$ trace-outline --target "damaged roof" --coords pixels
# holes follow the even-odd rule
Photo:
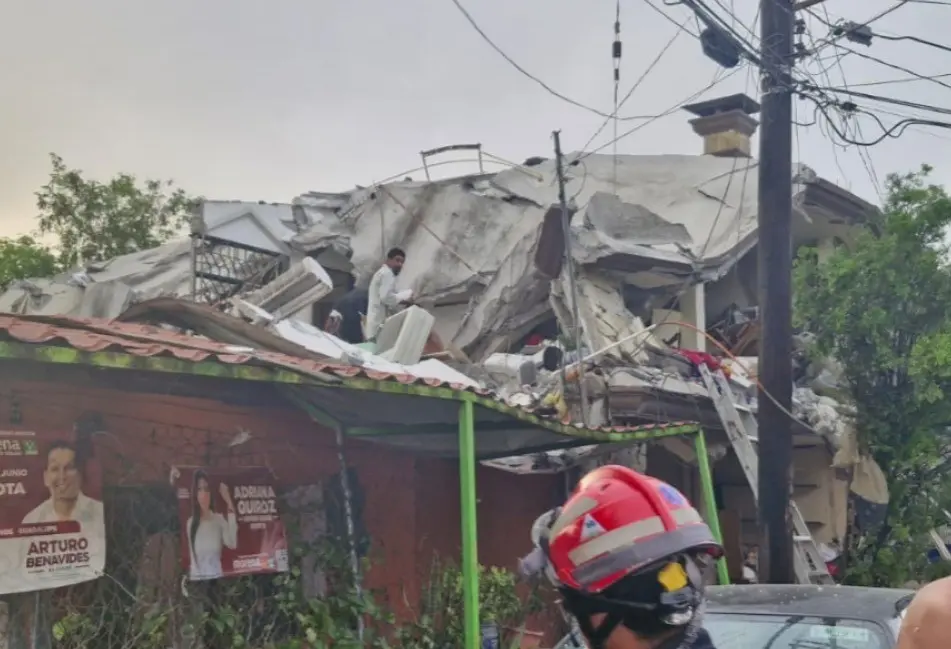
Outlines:
[[[316,254],[322,263],[329,257],[355,268],[358,278],[366,283],[389,247],[398,245],[407,251],[407,261],[398,280],[399,288],[412,288],[420,300],[434,305],[439,337],[462,349],[484,351],[512,332],[524,331],[549,311],[549,285],[535,274],[534,257],[545,213],[558,198],[554,161],[544,160],[530,167],[516,167],[496,173],[428,182],[403,181],[340,193],[306,193],[285,204],[206,200],[194,229],[206,236],[229,239],[294,256]],[[674,287],[702,278],[705,271],[717,276],[755,243],[757,200],[757,161],[749,159],[686,155],[616,156],[573,154],[569,156],[567,193],[580,209],[572,224],[572,252],[581,267],[602,268],[624,275],[628,283],[650,287]],[[187,296],[191,290],[190,242],[181,241],[88,267],[84,273],[14,283],[0,298],[0,311],[27,314],[53,314],[113,318],[137,302],[160,296]],[[793,181],[798,208],[813,210],[817,204],[810,188],[825,186],[809,169],[799,168]],[[841,189],[834,197],[838,218],[852,222],[872,207]]]
[[[399,375],[236,346],[181,334],[148,325],[61,317],[0,315],[0,359],[82,363],[116,369],[153,369],[148,360],[176,360],[185,364],[176,371],[187,373],[185,367],[210,362],[224,370],[217,377],[241,379],[241,373],[228,374],[227,369],[249,366],[276,370],[275,375],[254,375],[259,380],[282,381],[295,396],[314,403],[345,426],[348,434],[420,451],[453,454],[458,416],[458,401],[466,396],[476,404],[477,427],[480,421],[485,428],[477,437],[479,457],[487,458],[602,442],[616,442],[695,433],[699,428],[688,421],[636,427],[606,427],[591,429],[562,423],[540,410],[507,405],[483,389],[406,375]],[[144,367],[101,356],[102,352],[117,352],[146,360]],[[49,353],[49,349],[80,352],[70,357]],[[423,409],[417,401],[406,400],[432,397]],[[296,374],[301,380],[281,379]],[[175,372],[166,363],[161,369]]]

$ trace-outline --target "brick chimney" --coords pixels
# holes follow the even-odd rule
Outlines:
[[[751,116],[759,112],[760,106],[756,101],[744,94],[738,94],[688,105],[682,108],[697,117],[689,121],[695,133],[704,138],[704,154],[725,157],[751,157],[751,137],[760,123]]]

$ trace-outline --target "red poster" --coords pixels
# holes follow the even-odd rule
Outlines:
[[[82,448],[75,443],[71,434],[53,434],[42,432],[0,430],[0,595],[67,586],[97,578],[104,570],[106,546],[100,474],[89,447]]]
[[[195,467],[176,467],[171,476],[178,495],[183,565],[191,580],[205,580],[252,574],[283,572],[288,571],[288,549],[285,529],[278,511],[278,502],[269,469],[259,467],[231,469]]]

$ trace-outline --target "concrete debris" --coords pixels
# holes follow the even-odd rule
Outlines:
[[[807,387],[795,387],[793,394],[793,410],[797,417],[813,430],[831,443],[834,448],[839,448],[846,436],[850,433],[851,427],[849,420],[850,414],[844,406],[830,397],[820,396],[814,391]]]
[[[577,272],[575,283],[579,303],[580,323],[586,355],[595,351],[611,348],[600,357],[604,359],[612,358],[619,362],[646,363],[648,358],[644,348],[647,343],[658,344],[640,319],[628,311],[624,303],[622,282],[596,270],[584,268]],[[569,281],[564,271],[558,281],[552,284],[550,300],[555,314],[565,332],[574,332],[576,324],[572,320],[571,292],[568,287]],[[627,342],[617,346],[612,344],[623,340]]]
[[[13,283],[0,297],[0,312],[22,314],[63,315],[102,318],[115,318],[131,304],[162,296],[186,297],[191,291],[191,243],[187,240],[179,240],[148,250],[134,253],[47,278],[25,280]],[[118,292],[116,298],[106,295],[111,290]]]
[[[391,246],[400,246],[408,255],[396,289],[413,291],[414,302],[433,316],[432,335],[425,342],[420,334],[400,348],[399,364],[321,331],[309,307],[279,322],[250,323],[180,308],[167,324],[235,341],[243,340],[381,370],[441,379],[495,390],[506,402],[545,409],[567,421],[578,408],[577,361],[585,357],[591,410],[605,424],[680,419],[720,428],[708,396],[687,364],[649,326],[661,312],[694,313],[676,301],[695,286],[730,285],[756,241],[757,162],[744,158],[676,155],[626,156],[568,155],[567,192],[576,207],[567,238],[554,226],[541,236],[547,213],[550,226],[558,195],[554,160],[542,159],[497,173],[426,182],[403,181],[335,193],[307,192],[286,203],[204,201],[191,226],[195,242],[184,240],[43,279],[15,282],[0,298],[0,311],[110,318],[142,311],[146,301],[163,296],[191,297],[195,256],[232,247],[263,256],[255,262],[255,273],[265,274],[268,267],[297,267],[305,257],[318,261],[336,284],[350,272],[364,288]],[[796,230],[829,238],[853,227],[872,207],[799,166],[791,179],[796,199]],[[836,445],[843,435],[842,412],[836,401],[836,367],[804,365],[796,395],[796,413],[806,425]],[[757,312],[748,295],[727,293],[716,302],[711,335],[734,355],[755,357],[758,340]],[[540,258],[556,269],[567,245],[575,262],[579,323],[572,322],[571,290],[565,273],[550,281],[536,266]],[[746,358],[731,370],[738,403],[755,411],[756,364]],[[220,303],[249,294],[251,277],[230,277],[237,286]],[[538,349],[559,349],[559,362],[537,362]],[[692,307],[704,321],[704,299],[702,286]],[[571,332],[580,323],[582,346],[576,350]],[[344,289],[337,289],[316,306],[329,306]],[[742,288],[750,284],[745,275],[733,283]],[[583,450],[564,454],[573,463]],[[240,259],[230,267],[233,273],[243,269]],[[439,353],[432,355],[432,340],[438,340]],[[449,362],[449,356],[475,363]]]

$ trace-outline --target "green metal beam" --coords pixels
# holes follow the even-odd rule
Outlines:
[[[479,573],[478,550],[475,437],[474,424],[474,409],[471,400],[465,400],[460,404],[459,419],[459,447],[461,507],[463,590],[464,604],[464,627],[465,649],[480,649]]]
[[[695,452],[697,456],[702,488],[702,494],[707,515],[707,522],[715,539],[723,546],[723,537],[719,521],[719,515],[715,495],[712,475],[704,432],[700,429],[694,438]],[[717,568],[719,579],[721,585],[729,585],[730,581],[726,557],[721,557],[717,563]]]

